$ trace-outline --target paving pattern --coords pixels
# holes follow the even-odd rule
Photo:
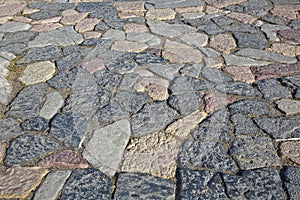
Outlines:
[[[81,200],[176,199],[300,199],[300,0],[138,0],[107,0],[95,2],[68,0],[33,1],[29,0],[0,0],[0,199],[48,200],[63,199]]]

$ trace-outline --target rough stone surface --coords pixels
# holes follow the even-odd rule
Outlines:
[[[234,49],[236,46],[235,40],[231,34],[227,34],[223,33],[225,34],[220,34],[212,36],[210,39],[210,46],[223,53],[230,53],[230,51]]]
[[[16,14],[22,10],[25,6],[26,5],[22,3],[20,4],[5,5],[1,5],[0,8],[0,17],[7,16],[11,16]]]
[[[300,47],[295,45],[291,45],[286,43],[276,43],[272,44],[272,45],[270,49],[271,51],[277,53],[287,56],[294,57],[300,55]]]
[[[205,95],[203,98],[205,106],[204,108],[207,113],[211,113],[217,110],[225,108],[230,102],[231,104],[231,100],[227,98],[224,94],[214,91],[215,92],[211,92]]]
[[[270,64],[270,62],[257,60],[251,58],[240,56],[233,55],[229,54],[224,54],[222,55],[225,60],[225,63],[228,65],[245,66],[249,67],[252,66],[263,66],[269,64]]]
[[[173,182],[169,180],[165,180],[160,178],[155,177],[145,174],[135,174],[123,173],[118,176],[117,184],[116,182],[117,188],[115,194],[114,199],[121,199],[123,198],[128,199],[135,198],[148,200],[153,199],[170,199],[174,198],[174,191],[175,193]],[[128,184],[129,182],[133,184]]]
[[[26,23],[20,22],[8,22],[2,25],[0,25],[0,32],[6,33],[10,33],[22,31],[26,31],[30,29],[32,26]]]
[[[106,175],[99,171],[94,169],[75,169],[66,183],[63,189],[61,194],[60,199],[98,199],[109,200],[111,197],[110,191],[112,186],[111,180]]]
[[[0,197],[3,198],[9,198],[7,199],[16,198],[25,198],[29,196],[32,190],[37,189],[35,188],[39,185],[43,178],[48,172],[49,171],[45,169],[35,168],[12,168],[7,170],[3,173],[1,173],[0,183],[0,187],[2,188],[0,192]]]
[[[48,138],[47,136],[36,134],[24,134],[14,139],[13,140],[11,144],[7,150],[7,154],[5,158],[4,163],[8,166],[14,166],[25,165],[37,159],[40,159],[40,157],[54,150],[56,150],[60,148],[60,146],[57,142],[52,139]]]
[[[283,99],[276,102],[276,103],[279,109],[285,113],[285,114],[289,115],[298,114],[300,111],[300,101],[288,99]]]
[[[146,49],[148,46],[147,44],[140,42],[134,42],[125,40],[121,40],[119,41],[115,41],[113,44],[111,49],[114,50],[122,51],[127,52],[140,52]]]
[[[94,130],[91,138],[89,142],[85,145],[86,147],[83,153],[84,158],[86,158],[89,162],[102,171],[106,173],[111,176],[118,170],[120,163],[122,159],[123,152],[129,140],[131,133],[130,128],[130,124],[128,120],[121,120],[113,123],[104,127]]]
[[[18,122],[12,118],[7,118],[5,119],[1,119],[0,122],[0,133],[1,131],[0,140],[2,141],[15,137],[22,134],[22,132],[20,126]]]
[[[114,98],[121,106],[125,110],[131,113],[135,113],[138,112],[147,101],[148,100],[148,96],[146,94],[142,93],[135,92],[121,91],[116,94]]]
[[[243,66],[230,66],[225,68],[225,71],[232,75],[232,78],[237,81],[240,81],[245,82],[249,84],[254,82],[255,80],[254,76],[250,68],[251,67]]]
[[[106,105],[97,111],[93,117],[93,121],[96,122],[110,122],[126,118],[128,118],[129,112],[125,111],[118,103],[112,103]]]
[[[162,102],[154,102],[152,103],[146,104],[138,113],[132,116],[131,126],[132,130],[132,135],[137,136],[141,136],[145,135],[159,131],[164,128],[170,123],[174,120],[177,114],[175,111]]]
[[[174,19],[176,14],[176,12],[172,9],[152,9],[154,10],[150,10],[146,13],[145,17],[146,19],[157,20],[167,20]]]
[[[64,104],[64,100],[62,96],[57,92],[51,92],[46,94],[46,98],[45,102],[41,108],[39,115],[39,116],[44,118],[47,119],[51,119],[58,111],[63,105]]]
[[[22,129],[26,130],[35,131],[45,131],[48,127],[48,123],[46,119],[39,117],[35,117],[37,118],[26,119],[21,125]]]
[[[280,152],[282,156],[298,164],[300,164],[300,156],[299,158],[300,145],[299,141],[287,141],[282,143],[281,142],[280,148]]]
[[[187,33],[183,35],[180,39],[184,42],[189,45],[196,46],[194,47],[200,48],[207,45],[208,40],[208,36],[206,34],[196,33]]]
[[[77,74],[78,72],[78,68],[74,68],[69,71],[64,71],[57,73],[54,77],[47,81],[48,84],[52,87],[56,89],[71,89],[76,79]]]
[[[200,96],[196,93],[186,93],[188,94],[184,94],[172,95],[168,100],[168,104],[173,108],[177,110],[180,114],[185,115],[189,114],[197,110],[199,110],[200,106]]]
[[[250,85],[246,83],[240,82],[226,82],[224,83],[217,86],[216,85],[216,89],[220,91],[220,92],[224,92],[224,93],[237,95],[244,96],[260,96],[260,93]]]
[[[243,48],[250,48],[259,49],[263,49],[267,47],[267,40],[263,34],[259,34],[241,33],[234,33],[234,37],[237,39],[237,43],[238,47]]]
[[[86,160],[85,160],[79,156],[76,152],[69,150],[61,150],[63,151],[59,151],[50,155],[38,162],[38,166],[44,167],[67,168],[72,169],[75,168],[87,168],[89,165]]]
[[[167,80],[159,78],[146,77],[142,79],[135,84],[134,89],[138,92],[144,92],[148,93],[149,96],[155,100],[166,100],[168,97],[168,92],[167,90],[169,83]]]
[[[279,35],[280,35],[284,38],[288,40],[292,40],[298,42],[300,42],[300,32],[299,30],[289,29],[285,29],[287,30],[283,30],[279,31]]]
[[[262,115],[267,114],[270,112],[268,106],[267,102],[266,102],[262,100],[248,99],[244,99],[246,100],[241,100],[234,103],[230,105],[229,106],[230,111],[235,112],[242,112],[255,115]]]
[[[290,98],[291,96],[291,94],[287,88],[281,85],[274,79],[266,79],[268,80],[264,80],[257,82],[256,83],[256,84],[258,88],[262,93],[265,99],[273,99]]]
[[[50,173],[46,176],[45,180],[39,187],[35,193],[33,200],[46,199],[50,200],[54,200],[58,197],[59,193],[59,191],[63,188],[64,184],[71,173],[70,171],[55,171]]]
[[[27,66],[23,73],[23,75],[18,79],[26,85],[29,85],[41,82],[44,82],[48,80],[54,75],[55,71],[55,65],[52,63],[48,61],[43,61],[45,62],[40,62],[31,64]]]
[[[237,135],[254,135],[259,134],[259,130],[257,126],[255,124],[252,119],[245,115],[243,114],[237,113],[230,116],[230,119],[234,126],[234,133]]]

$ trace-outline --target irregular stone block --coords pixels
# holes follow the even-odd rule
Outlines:
[[[281,85],[274,79],[267,79],[269,80],[264,80],[257,82],[256,83],[256,84],[258,88],[262,93],[265,99],[273,99],[286,98],[290,98],[291,96],[291,94],[289,90]]]

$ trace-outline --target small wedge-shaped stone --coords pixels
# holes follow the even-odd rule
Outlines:
[[[46,167],[65,168],[70,168],[68,169],[77,168],[86,168],[89,166],[87,162],[87,161],[82,158],[75,152],[71,150],[64,150],[57,152],[48,156],[40,161],[38,164],[38,166]]]
[[[85,145],[86,147],[83,153],[84,158],[88,160],[91,164],[98,168],[105,173],[111,176],[118,170],[120,163],[122,159],[123,152],[128,142],[129,138],[131,134],[130,125],[129,121],[124,119],[113,123],[104,127],[95,130],[89,142]]]
[[[48,172],[48,170],[34,167],[35,168],[11,168],[4,172],[0,172],[0,198],[10,198],[25,198],[34,190],[35,190],[38,185],[39,185],[43,178]]]

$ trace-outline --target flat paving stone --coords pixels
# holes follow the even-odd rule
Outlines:
[[[20,31],[21,32],[8,33],[7,32],[1,41],[0,47],[1,46],[5,46],[13,44],[21,43],[25,43],[30,41],[30,40],[34,39],[37,34],[32,32]]]
[[[133,88],[138,92],[146,92],[152,99],[157,100],[165,100],[169,97],[167,88],[168,90],[169,81],[168,81],[164,79],[153,77],[147,77],[143,78],[135,84]]]
[[[280,35],[286,39],[288,40],[292,40],[298,42],[300,42],[299,30],[289,29],[285,29],[287,30],[283,30],[279,31],[279,35]]]
[[[287,193],[290,199],[297,199],[297,198],[299,195],[299,168],[290,166],[286,166],[282,171],[282,178],[284,182],[284,186],[286,187],[287,191]]]
[[[286,141],[281,143],[280,146],[280,152],[283,157],[288,159],[298,164],[300,163],[299,150],[300,152],[300,145],[299,140],[297,141]]]
[[[98,168],[102,171],[112,177],[119,169],[120,162],[122,161],[123,152],[128,142],[131,135],[130,125],[129,121],[124,119],[124,120],[117,121],[111,124],[97,129],[93,131],[92,136],[89,142],[84,146],[86,147],[83,153],[83,157],[93,165]]]
[[[203,99],[204,103],[204,108],[205,112],[210,113],[215,112],[213,111],[219,110],[225,108],[228,104],[232,103],[231,99],[227,98],[225,94],[215,91],[211,92],[208,92],[210,93],[204,95],[202,99]]]
[[[176,111],[171,108],[168,106],[163,102],[152,102],[154,103],[149,103],[144,106],[138,113],[132,116],[131,125],[132,131],[132,135],[135,136],[141,136],[153,133],[161,130],[167,126],[169,124],[175,119],[177,115]]]
[[[93,116],[93,121],[96,122],[105,123],[123,119],[126,118],[128,118],[129,114],[129,112],[128,112],[117,103],[109,103],[109,101],[107,105],[105,105],[97,111],[96,112]]]
[[[2,25],[0,25],[0,32],[7,33],[12,33],[21,31],[25,31],[29,30],[32,26],[29,24],[21,22],[8,22]]]
[[[44,118],[47,119],[51,119],[58,111],[63,105],[64,104],[64,100],[60,93],[56,92],[51,92],[46,94],[46,99],[43,105],[40,110],[39,116]]]
[[[200,109],[200,95],[196,93],[188,93],[184,94],[179,94],[170,96],[168,100],[168,104],[173,108],[178,111],[181,115],[186,115],[191,113],[195,111]]]
[[[104,174],[98,170],[97,170],[91,168],[87,169],[74,169],[70,177],[67,181],[63,188],[62,192],[59,198],[62,199],[100,199],[107,200],[111,199],[111,191],[112,183],[109,177]]]
[[[117,92],[114,98],[125,110],[131,113],[135,113],[139,111],[142,107],[149,99],[148,95],[143,93],[135,92],[123,91]]]
[[[237,95],[244,96],[260,96],[260,92],[258,92],[255,88],[250,85],[246,83],[240,82],[227,82],[220,84],[216,86],[216,89],[224,93]]]
[[[289,90],[285,87],[281,85],[274,79],[269,79],[265,80],[259,81],[255,83],[260,91],[261,91],[265,99],[273,99],[290,98],[291,96],[291,94]]]
[[[246,100],[241,100],[229,105],[229,108],[231,112],[241,112],[250,114],[255,115],[265,115],[270,113],[270,111],[267,102],[262,100],[248,99],[244,99]]]
[[[270,62],[257,60],[251,58],[240,56],[233,55],[229,54],[224,54],[222,55],[224,59],[226,64],[228,65],[241,66],[248,66],[246,67],[255,66],[262,66],[270,64]]]
[[[20,12],[25,6],[25,4],[23,3],[19,3],[17,4],[5,5],[1,5],[0,8],[0,17],[7,16],[12,16]]]
[[[44,169],[37,168],[33,167],[35,168],[12,168],[8,169],[4,172],[1,173],[0,184],[1,188],[0,197],[5,199],[6,198],[10,199],[13,198],[26,198],[30,195],[31,191],[36,189],[36,188],[41,182],[43,178],[48,172],[48,170]]]
[[[50,129],[49,133],[54,136],[60,141],[64,143],[67,146],[75,149],[79,147],[81,141],[84,136],[87,129],[87,121],[86,117],[82,114],[77,113],[73,113],[69,112],[71,113],[59,113],[54,116],[50,124]]]
[[[283,99],[276,102],[276,103],[279,109],[285,113],[285,114],[290,115],[298,114],[300,112],[299,108],[300,110],[300,101],[288,99]]]
[[[237,46],[241,48],[250,48],[259,49],[263,49],[267,47],[267,40],[263,34],[258,34],[240,33],[234,33],[234,36],[237,40]]]
[[[43,156],[50,153],[51,151],[60,149],[61,147],[58,142],[44,135],[36,134],[31,134],[27,133],[20,136],[12,140],[11,144],[10,145],[7,150],[5,159],[4,160],[4,164],[8,166],[22,166],[41,158]]]
[[[118,175],[116,184],[117,188],[115,192],[114,199],[120,199],[124,198],[126,199],[130,198],[147,199],[170,199],[174,198],[175,194],[175,187],[172,181],[159,178],[155,177],[145,174],[138,174],[122,173]],[[128,185],[128,182],[133,183]]]
[[[235,81],[239,81],[248,83],[249,84],[255,82],[255,78],[250,68],[251,67],[243,66],[229,66],[224,69],[224,70],[230,74]]]
[[[32,131],[44,131],[48,128],[48,124],[47,120],[41,117],[34,117],[36,118],[26,119],[21,125],[22,129]]]
[[[1,131],[0,140],[3,141],[4,141],[20,135],[23,134],[21,128],[20,129],[20,124],[15,120],[12,118],[5,118],[0,120],[0,133]]]
[[[246,115],[238,113],[237,113],[230,116],[230,119],[234,126],[234,133],[237,135],[255,135],[259,134],[259,129],[255,124],[251,118],[250,118]]]

